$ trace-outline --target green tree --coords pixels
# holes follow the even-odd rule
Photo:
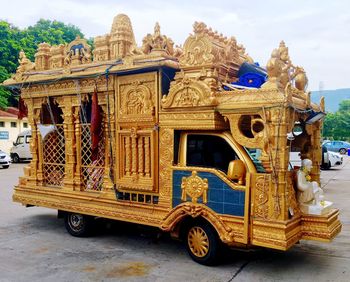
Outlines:
[[[40,19],[34,26],[30,26],[23,31],[24,36],[22,39],[23,46],[27,47],[25,51],[28,58],[32,60],[34,59],[34,55],[38,44],[44,42],[48,43],[51,45],[55,45],[68,43],[74,40],[77,36],[84,37],[84,36],[78,27],[70,24],[67,25],[61,22],[57,21],[53,21],[42,19]]]
[[[9,90],[2,86],[0,86],[0,107],[1,109],[5,109],[8,105],[8,101],[11,96],[11,92]],[[6,69],[2,66],[0,66],[0,83],[2,82],[9,77],[9,75]]]
[[[18,55],[21,48],[20,40],[21,38],[21,32],[19,29],[4,21],[0,21],[0,65],[6,69],[8,73],[12,73],[16,70],[18,63]]]
[[[326,117],[324,122],[323,133],[324,138],[328,139],[341,140],[350,140],[350,99],[348,100],[343,100],[339,105],[339,110],[334,113],[328,113]]]
[[[5,21],[0,21],[0,84],[11,75],[8,74],[14,73],[19,64],[18,59],[20,50],[24,50],[27,56],[30,60],[34,61],[34,56],[37,49],[37,45],[42,42],[48,43],[51,45],[55,45],[68,43],[74,40],[78,35],[83,38],[83,35],[79,28],[70,24],[64,24],[63,22],[40,19],[36,24],[27,28],[22,30]],[[16,102],[10,91],[1,86],[0,87],[0,107],[5,108],[10,104],[15,106]]]

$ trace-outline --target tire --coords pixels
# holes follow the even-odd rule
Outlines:
[[[15,163],[19,163],[20,162],[20,158],[19,158],[18,154],[14,154],[13,157],[13,162]]]
[[[89,216],[84,215],[76,213],[67,213],[69,212],[65,213],[64,218],[65,227],[69,234],[76,237],[87,237],[91,235],[93,230],[93,220],[94,219]]]
[[[196,222],[188,227],[186,234],[186,242],[187,250],[191,258],[196,262],[203,265],[215,265],[217,262],[220,246],[218,235],[214,229],[209,223],[205,222]]]
[[[327,164],[323,164],[321,167],[321,169],[326,170],[330,169],[331,167],[331,163],[330,160]]]
[[[348,151],[344,148],[341,148],[339,151],[340,154],[344,154],[344,156],[347,152]]]
[[[9,165],[8,165],[1,166],[5,169],[9,168]]]

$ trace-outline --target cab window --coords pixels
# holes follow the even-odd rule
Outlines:
[[[17,139],[16,144],[23,144],[24,142],[24,136],[19,136]]]
[[[31,136],[26,136],[26,143],[30,143],[31,141]]]
[[[230,161],[238,159],[238,157],[230,145],[222,138],[218,136],[210,135],[187,135],[187,147],[186,166],[195,166],[202,167],[215,168],[227,173],[228,166]]]

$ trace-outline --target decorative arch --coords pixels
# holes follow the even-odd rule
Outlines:
[[[225,243],[232,243],[234,240],[234,234],[233,229],[225,225],[224,223],[216,213],[204,205],[202,204],[187,202],[179,205],[174,209],[170,211],[170,212],[165,218],[161,227],[164,231],[168,231],[173,230],[178,223],[183,219],[188,216],[190,216],[194,218],[201,217],[208,221],[216,230],[219,235],[221,240]]]
[[[162,107],[166,109],[167,108],[177,108],[205,106],[212,106],[216,104],[216,100],[211,94],[211,90],[207,84],[201,81],[184,77],[183,79],[173,86],[172,86],[168,95],[163,97],[162,102]]]

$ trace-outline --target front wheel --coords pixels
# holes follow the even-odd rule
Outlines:
[[[20,161],[20,159],[18,155],[16,154],[14,154],[13,157],[13,162],[15,163],[19,163]]]
[[[344,148],[342,148],[339,150],[340,154],[346,154],[347,152],[348,151]]]
[[[207,265],[214,265],[217,261],[219,250],[219,241],[218,236],[216,232],[212,226],[205,222],[200,222],[192,224],[188,229],[186,236],[187,250],[192,259],[196,262],[200,264]]]
[[[331,163],[329,160],[328,164],[324,164],[323,169],[328,170],[331,168]]]
[[[79,237],[86,237],[90,235],[91,235],[93,227],[93,220],[91,217],[84,215],[76,213],[65,213],[64,220],[66,229],[72,236]]]

